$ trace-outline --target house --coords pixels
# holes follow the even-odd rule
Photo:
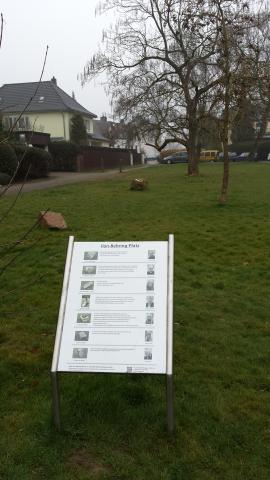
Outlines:
[[[104,146],[119,148],[131,148],[134,146],[130,144],[129,140],[127,137],[127,132],[125,126],[123,122],[118,123],[118,122],[108,120],[106,115],[104,113],[99,120],[94,119],[93,124],[93,130],[95,135],[101,138],[105,139],[106,143]]]
[[[106,115],[104,113],[99,120],[95,119],[93,120],[93,124],[94,134],[102,138],[104,142],[108,143],[101,146],[108,146],[116,148],[133,149],[138,150],[136,151],[144,156],[142,157],[154,157],[158,154],[157,150],[153,147],[148,145],[140,139],[133,128],[122,120],[118,122],[108,120]]]
[[[74,114],[81,114],[84,121],[89,141],[89,145],[102,145],[103,139],[95,135],[93,129],[93,119],[97,116],[89,111],[77,102],[75,98],[64,92],[57,84],[56,78],[54,77],[49,81],[9,84],[4,84],[0,89],[0,111],[4,129],[8,130],[16,124],[14,131],[19,132],[27,132],[32,131],[50,134],[52,141],[70,140],[70,120]]]

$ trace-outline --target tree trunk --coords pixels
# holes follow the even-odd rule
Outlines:
[[[221,193],[219,201],[220,205],[225,205],[227,201],[228,190],[229,182],[229,159],[228,144],[228,140],[223,143],[223,152],[224,156],[223,161],[224,161],[223,170],[223,177],[222,182]]]
[[[197,136],[197,128],[193,127],[194,128],[190,127],[189,132],[189,141],[187,145],[188,161],[188,176],[198,176],[199,174],[198,157],[198,150],[197,146],[198,142]]]
[[[223,152],[224,156],[223,175],[220,198],[219,201],[220,205],[224,206],[227,202],[229,181],[229,157],[228,148],[229,134],[228,134],[230,122],[230,90],[231,77],[229,55],[229,41],[227,32],[227,28],[225,23],[222,8],[219,4],[222,23],[223,36],[224,50],[224,59],[225,63],[224,74],[224,106],[223,125],[222,132]]]

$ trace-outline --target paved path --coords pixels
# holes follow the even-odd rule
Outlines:
[[[51,172],[48,178],[42,179],[33,180],[26,183],[23,187],[22,193],[38,190],[48,189],[48,188],[83,182],[88,181],[101,181],[105,179],[109,179],[120,176],[127,172],[128,173],[142,169],[147,167],[147,165],[141,165],[141,166],[125,169],[124,169],[122,174],[117,170],[110,170],[103,172],[86,172],[82,173],[74,172]],[[9,188],[5,194],[16,194],[19,190],[22,184],[16,183]]]

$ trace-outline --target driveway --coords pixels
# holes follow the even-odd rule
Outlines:
[[[36,190],[41,190],[65,185],[78,183],[88,181],[101,181],[105,179],[109,179],[119,177],[124,174],[123,173],[140,170],[147,167],[147,165],[141,165],[122,170],[124,171],[121,173],[117,170],[109,170],[102,172],[86,172],[82,173],[76,172],[51,172],[49,177],[41,179],[33,180],[26,183],[23,187],[22,192],[30,192]],[[21,183],[16,183],[9,188],[4,195],[11,194],[17,194],[22,185]]]

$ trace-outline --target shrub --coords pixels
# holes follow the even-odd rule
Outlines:
[[[56,171],[76,171],[76,160],[79,150],[78,146],[71,142],[63,141],[58,142],[51,142],[49,146],[49,151],[52,157],[51,163],[50,165],[50,169]]]
[[[238,154],[245,152],[249,152],[253,151],[255,145],[255,141],[253,140],[254,141],[250,141],[240,142],[234,143],[229,146],[229,150],[232,152],[236,152]],[[257,149],[257,155],[258,153],[257,159],[260,160],[266,160],[268,155],[270,152],[270,139],[263,139],[258,142]]]
[[[70,137],[71,141],[78,145],[87,145],[87,133],[85,125],[83,118],[81,114],[74,114],[70,121]]]
[[[242,141],[244,142],[239,142],[229,145],[229,150],[230,152],[234,152],[238,154],[240,154],[244,152],[250,152],[253,150],[254,146],[254,141]]]
[[[270,140],[266,140],[261,142],[260,142],[258,146],[257,153],[258,151],[258,160],[267,160],[268,156],[268,155],[270,152]]]
[[[12,148],[9,144],[5,143],[2,143],[4,144],[0,144],[0,172],[10,175],[13,175],[17,165],[17,157],[14,148]]]
[[[5,173],[0,172],[0,185],[6,185],[10,182],[11,178],[11,176]]]
[[[47,177],[49,172],[49,167],[51,160],[51,155],[46,151],[42,149],[38,148],[30,147],[19,145],[14,145],[14,148],[17,154],[18,161],[21,162],[18,172],[17,177],[19,179],[23,179],[26,175],[30,164],[31,165],[27,179],[28,178],[36,178]]]

